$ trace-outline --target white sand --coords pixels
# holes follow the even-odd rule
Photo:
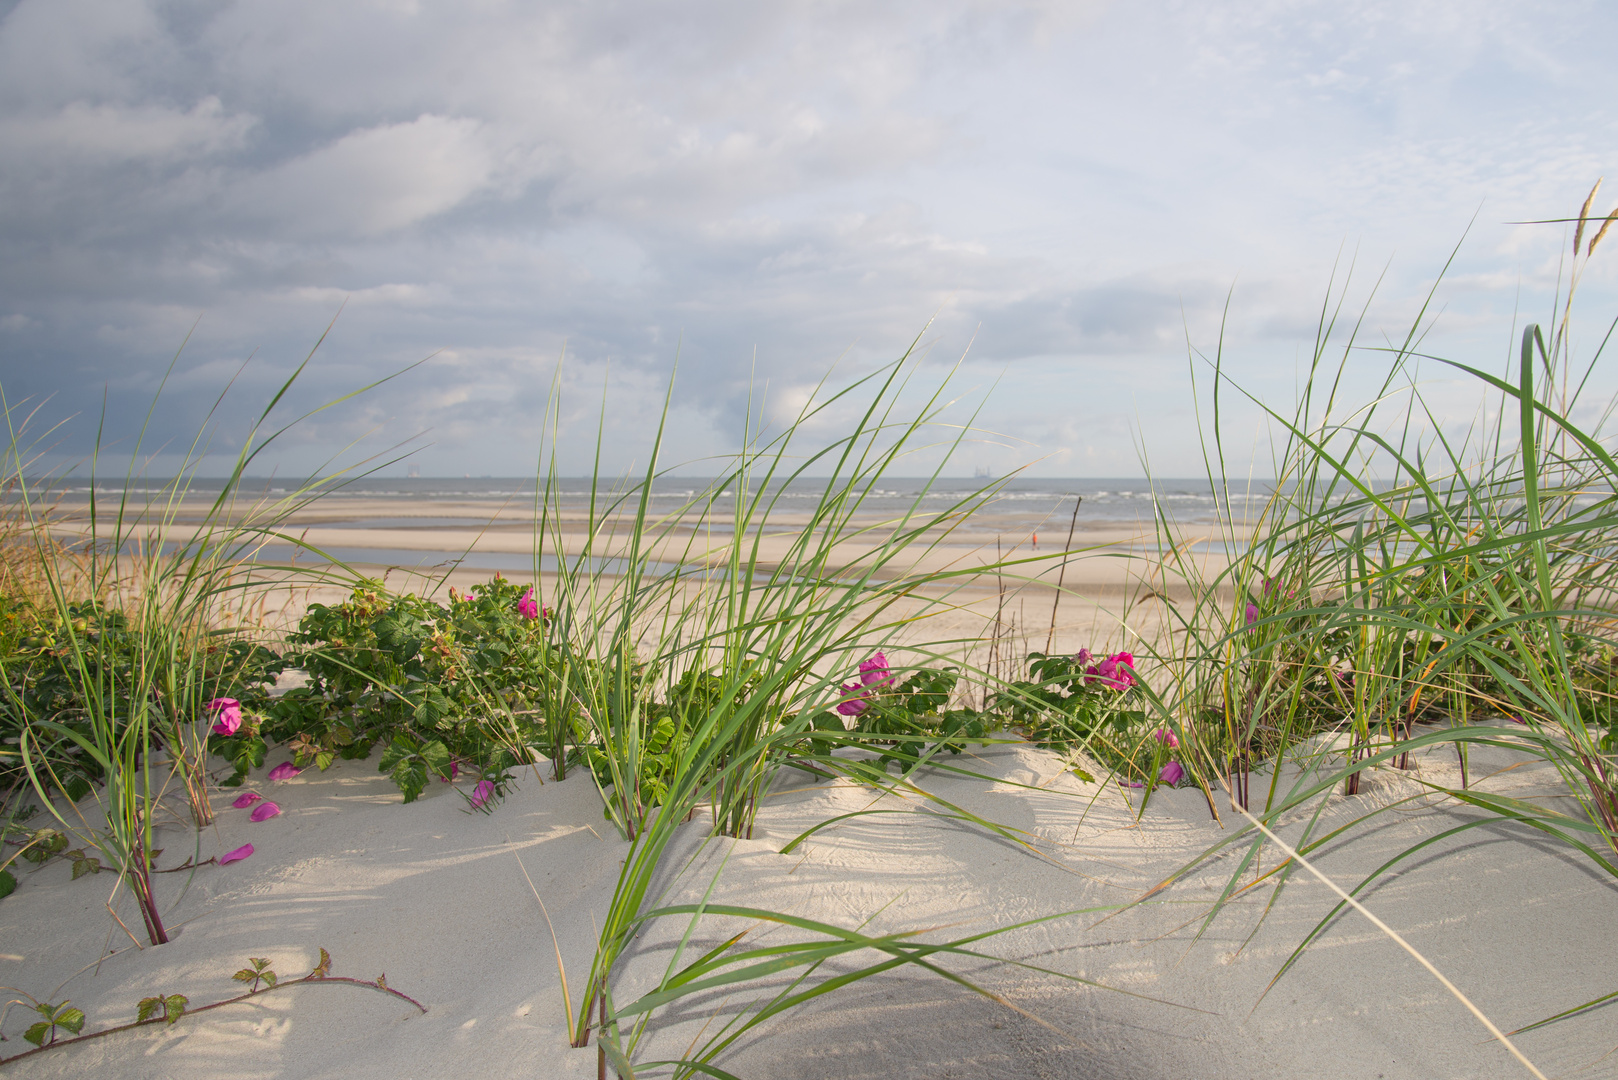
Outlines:
[[[386,980],[429,1007],[425,1016],[399,1000],[353,986],[301,986],[213,1012],[41,1054],[5,1068],[7,1077],[593,1077],[597,1050],[568,1050],[551,937],[517,859],[526,866],[555,924],[576,1001],[625,846],[609,829],[587,773],[541,785],[529,774],[491,816],[471,813],[447,784],[407,807],[371,762],[346,762],[278,784],[251,779],[286,812],[257,825],[222,792],[218,824],[203,837],[204,859],[251,840],[257,852],[243,863],[160,877],[169,922],[183,931],[165,947],[137,951],[107,917],[108,874],[71,881],[67,862],[51,861],[0,905],[0,982],[83,1006],[91,1029],[132,1019],[139,997],[182,992],[198,1005],[240,990],[230,977],[251,956],[268,957],[283,977],[304,975],[324,945],[338,974]],[[1525,1074],[1429,975],[1356,915],[1345,916],[1255,1010],[1255,1001],[1289,950],[1332,903],[1322,886],[1299,877],[1243,949],[1270,889],[1254,890],[1193,944],[1196,917],[1234,864],[1228,859],[1147,905],[1105,922],[1081,915],[985,942],[984,949],[1192,1007],[1168,1006],[998,966],[958,964],[1044,1024],[918,971],[883,975],[772,1021],[719,1062],[742,1077],[899,1077],[1358,1078],[1508,1077]],[[857,818],[817,834],[790,856],[777,853],[789,838],[827,817],[871,804],[868,790],[783,776],[752,841],[714,841],[672,888],[671,899],[699,896],[723,853],[730,856],[713,898],[878,930],[937,927],[932,941],[1067,909],[1127,901],[1221,834],[1196,790],[1158,796],[1138,826],[1118,791],[1079,784],[1052,755],[1019,745],[956,760],[1042,792],[932,772],[920,782],[952,801],[1040,838],[1044,859],[978,830],[919,813]],[[1364,897],[1508,1030],[1618,988],[1618,944],[1611,932],[1617,889],[1581,856],[1521,829],[1494,823],[1428,849]],[[1608,1008],[1521,1037],[1521,1046],[1549,1076],[1618,1076],[1618,1029]],[[1452,806],[1394,811],[1322,853],[1319,863],[1346,884],[1408,844],[1469,819],[1472,811]],[[709,1018],[748,999],[743,993],[706,997],[659,1016],[640,1057],[679,1055]],[[682,926],[665,922],[644,933],[614,984],[620,1004],[654,983]],[[1358,800],[1335,799],[1327,818],[1413,788],[1388,771]],[[1526,767],[1488,781],[1517,795],[1553,789],[1555,778]],[[697,932],[692,957],[748,924],[713,918]],[[24,1010],[15,1006],[3,1026],[6,1055],[23,1050]],[[162,866],[189,855],[189,831],[167,828]],[[689,824],[666,865],[676,867],[700,845],[705,828]],[[1453,782],[1452,751],[1423,760],[1427,776]],[[1495,752],[1473,754],[1474,777],[1507,762]],[[760,927],[748,941],[787,940],[786,934]]]

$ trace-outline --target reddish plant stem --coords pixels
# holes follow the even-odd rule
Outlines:
[[[131,854],[132,865],[129,871],[131,882],[151,944],[155,945],[166,944],[169,940],[162,922],[153,891],[144,834],[144,823],[137,821],[134,849]]]
[[[284,982],[206,1005],[188,1009],[182,1015],[187,1016],[234,1004],[278,990],[313,983],[343,983],[374,989],[401,999],[415,1006],[424,1014],[428,1011],[424,1005],[399,991],[376,982],[336,976],[317,977],[313,974],[300,979]],[[139,1027],[168,1023],[162,1014],[143,1021],[136,1021],[99,1030],[91,1033],[53,1041],[42,1046],[10,1057],[0,1058],[0,1066],[55,1048],[98,1038]]]
[[[1402,743],[1408,741],[1412,736],[1411,721],[1396,721],[1394,725],[1394,739],[1396,743]],[[1409,752],[1407,750],[1400,753],[1394,761],[1395,767],[1402,770],[1407,770],[1411,768]]]
[[[1358,763],[1362,758],[1367,746],[1368,740],[1362,738],[1357,731],[1353,736],[1352,747],[1351,766]],[[1348,796],[1357,796],[1360,791],[1360,772],[1356,769],[1345,779],[1344,794]]]
[[[606,1023],[606,1008],[605,995],[601,995],[600,1000],[600,1017],[599,1024],[601,1033],[598,1037],[598,1080],[606,1080],[606,1057],[604,1045],[602,1039],[605,1033]]]

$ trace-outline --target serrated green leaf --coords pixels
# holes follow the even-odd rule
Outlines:
[[[405,803],[413,802],[426,788],[428,779],[426,764],[418,757],[414,756],[397,762],[390,772],[391,778],[403,794]]]
[[[277,984],[278,978],[276,974],[271,970],[266,969],[262,971],[260,976],[271,988]]]
[[[320,771],[324,772],[329,768],[336,758],[336,752],[329,750],[323,750],[316,754],[314,760],[316,765]]]
[[[383,772],[392,772],[396,766],[416,753],[416,748],[413,742],[405,735],[399,735],[394,738],[384,750],[379,762],[378,769]]]
[[[161,997],[147,997],[140,1000],[138,1007],[137,1018],[137,1023],[145,1023],[160,1012],[163,1003]]]
[[[15,890],[16,884],[16,880],[9,870],[0,870],[0,899],[9,895]]]
[[[24,1034],[25,1039],[36,1046],[42,1046],[52,1026],[46,1021],[40,1021],[29,1027]]]
[[[164,1008],[166,1023],[172,1025],[183,1015],[188,1004],[188,998],[182,995],[176,994],[167,996],[164,1000]],[[82,1027],[82,1013],[80,1023]]]
[[[422,758],[432,770],[440,776],[447,779],[451,773],[452,755],[443,742],[438,740],[434,740],[424,745],[420,752]]]
[[[318,979],[324,978],[329,975],[331,967],[331,959],[327,950],[322,947],[319,951],[320,953],[320,960],[316,967],[310,972],[310,977]]]
[[[242,968],[232,976],[233,980],[244,982],[250,982],[261,977],[258,973],[250,969]]]

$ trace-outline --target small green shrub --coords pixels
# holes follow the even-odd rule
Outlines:
[[[498,576],[444,605],[413,595],[389,595],[380,581],[360,580],[344,604],[311,606],[278,661],[279,668],[302,670],[309,683],[273,698],[263,686],[242,700],[251,718],[234,734],[211,736],[210,749],[235,764],[236,773],[226,784],[239,786],[251,768],[262,765],[269,745],[287,743],[298,767],[312,763],[324,771],[337,759],[363,759],[381,745],[380,770],[389,774],[409,803],[419,796],[434,776],[449,780],[465,768],[500,787],[509,781],[511,768],[537,760],[555,740],[550,726],[569,723],[566,714],[548,720],[544,703],[555,698],[560,675],[551,661],[549,620],[532,599],[532,590]]]

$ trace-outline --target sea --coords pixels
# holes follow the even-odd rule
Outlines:
[[[857,486],[859,515],[887,520],[908,513],[925,517],[961,506],[974,507],[970,522],[1020,541],[1043,532],[1048,544],[1062,540],[1069,530],[1146,526],[1160,512],[1181,526],[1213,525],[1222,519],[1240,522],[1260,513],[1271,494],[1271,486],[1255,482],[1216,491],[1206,478],[1058,478],[1017,476],[936,478],[885,476],[873,483]],[[461,530],[484,527],[497,517],[507,525],[536,506],[536,481],[531,477],[387,477],[372,475],[328,484],[329,503],[315,502],[293,519],[289,533],[300,524],[353,529]],[[382,545],[322,549],[332,559],[351,564],[422,566],[453,563],[468,569],[515,571],[533,567],[532,556],[480,551],[433,553]],[[38,482],[35,496],[54,503],[65,517],[79,517],[93,490],[102,509],[125,494],[133,504],[168,503],[177,489],[174,479],[139,478],[127,484],[77,482],[70,477]],[[653,481],[648,508],[653,518],[706,503],[719,521],[734,511],[736,491],[715,478],[666,476]],[[598,510],[617,499],[627,499],[630,511],[639,495],[630,482],[593,484],[588,477],[558,478],[552,485],[554,503],[565,512],[583,512],[594,497]],[[807,514],[827,494],[828,479],[799,478],[772,488],[774,520]],[[237,499],[291,495],[313,482],[245,477],[236,491]],[[183,484],[188,507],[209,502],[223,490],[223,480],[197,476]],[[275,544],[258,552],[258,558],[281,562],[294,553]],[[298,552],[297,562],[325,561],[307,552]]]
[[[1217,491],[1207,479],[1011,477],[936,478],[883,476],[874,484],[860,485],[860,512],[885,517],[913,511],[933,512],[983,496],[983,511],[1031,525],[1059,519],[1065,527],[1077,506],[1080,525],[1149,521],[1161,509],[1182,523],[1213,523],[1225,515],[1259,511],[1272,494],[1272,484],[1262,481],[1231,483]],[[367,477],[329,484],[327,490],[334,498],[376,501],[352,523],[374,527],[417,526],[467,527],[488,522],[482,511],[519,510],[536,502],[536,482],[533,477]],[[65,510],[85,501],[93,489],[103,504],[125,492],[137,502],[168,497],[175,489],[174,479],[138,479],[129,484],[77,482],[70,478],[37,481],[36,493],[60,502]],[[649,504],[657,512],[676,509],[713,491],[718,481],[702,477],[663,477],[653,481]],[[554,482],[554,495],[563,510],[584,510],[593,496],[598,504],[623,495],[630,485],[563,477]],[[805,511],[825,496],[829,480],[800,477],[773,491],[779,512]],[[244,477],[238,488],[241,496],[290,494],[314,482]],[[210,498],[222,491],[223,480],[199,477],[186,481],[187,501]],[[733,509],[735,491],[723,488],[712,501],[714,512],[724,515]],[[390,518],[385,509],[391,502],[407,512]]]

